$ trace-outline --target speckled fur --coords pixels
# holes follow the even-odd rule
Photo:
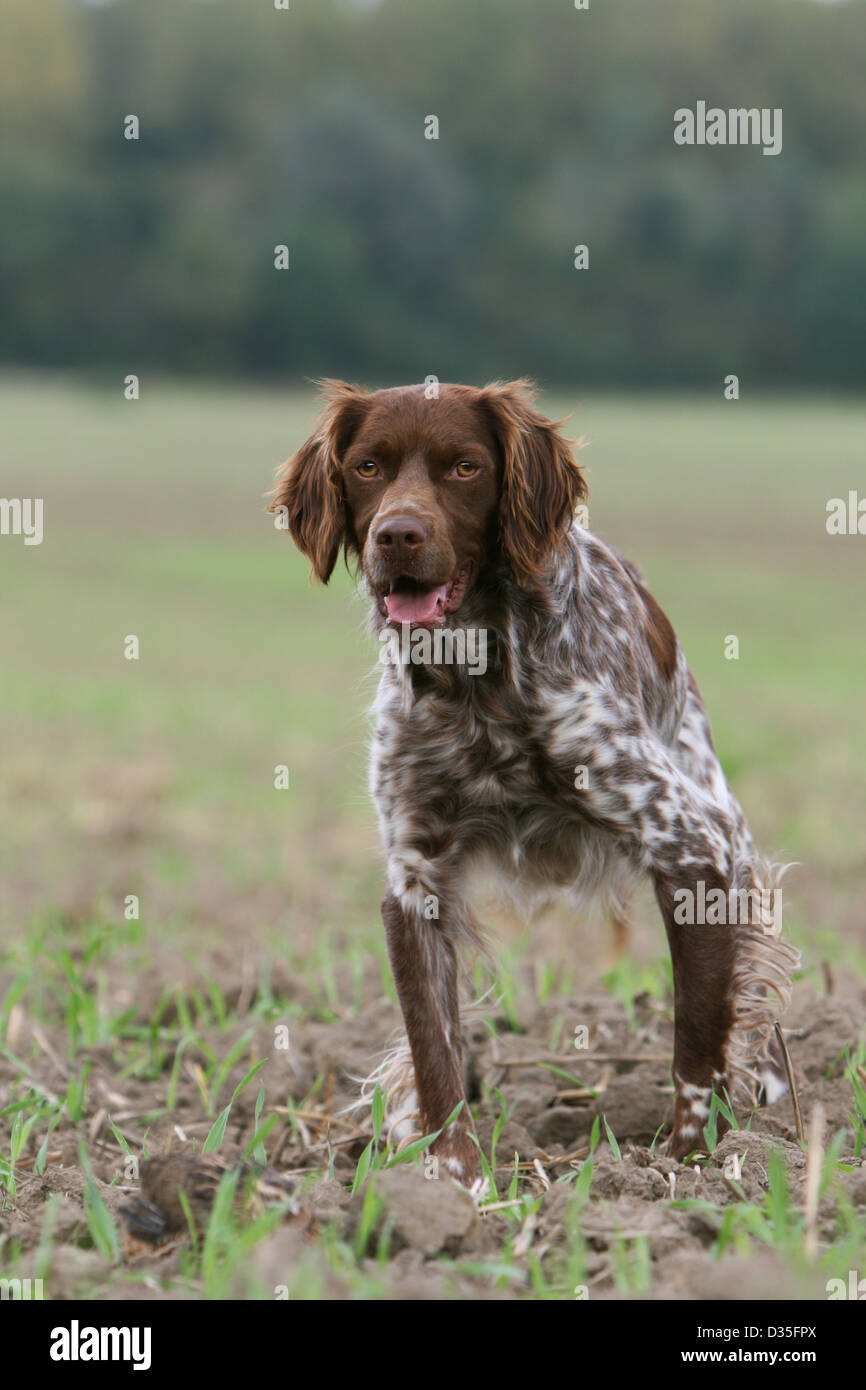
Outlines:
[[[653,881],[669,938],[675,977],[675,1122],[669,1150],[679,1159],[702,1144],[713,1091],[726,1088],[753,1099],[770,1078],[777,1094],[782,1074],[772,1037],[773,1022],[787,1003],[797,952],[779,936],[779,923],[756,920],[745,926],[676,926],[671,908],[676,892],[702,882],[724,891],[772,886],[772,872],[758,860],[744,817],[717,761],[701,696],[669,624],[648,593],[636,567],[586,529],[572,522],[542,558],[533,582],[517,575],[506,554],[492,555],[449,624],[487,630],[489,667],[481,678],[458,666],[385,666],[376,698],[370,781],[386,856],[387,891],[382,912],[411,1047],[389,1060],[389,1078],[401,1103],[401,1124],[418,1095],[419,1121],[428,1131],[441,1126],[464,1097],[457,990],[458,950],[485,946],[470,900],[475,869],[488,868],[528,905],[564,893],[578,906],[595,897],[621,908],[644,878]],[[454,1176],[471,1186],[480,1172],[467,1105],[434,1147]],[[371,584],[374,632],[386,622]],[[586,785],[575,786],[576,770],[585,769]]]
[[[459,621],[497,630],[497,664],[480,681],[454,667],[431,670],[407,666],[385,669],[375,703],[371,783],[387,858],[387,884],[406,912],[418,915],[431,895],[440,902],[440,919],[427,927],[477,946],[482,943],[465,890],[475,860],[493,860],[497,874],[513,880],[514,895],[531,902],[564,891],[579,905],[596,896],[625,901],[646,875],[662,874],[674,885],[710,870],[738,887],[759,887],[765,881],[741,810],[716,759],[703,703],[679,645],[672,677],[663,680],[644,633],[639,573],[599,539],[575,525],[550,580],[549,605],[527,596],[502,573],[487,588],[473,593]],[[770,1074],[782,1080],[770,1033],[777,1012],[786,1006],[796,951],[758,927],[738,928],[732,1027],[720,1079],[752,1098]],[[694,1095],[707,1107],[710,1089],[676,1076],[680,1112],[674,1148],[702,1146]],[[573,770],[587,767],[588,786],[576,791]]]

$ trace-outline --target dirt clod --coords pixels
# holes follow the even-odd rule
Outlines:
[[[391,1250],[408,1247],[429,1256],[441,1253],[456,1254],[467,1237],[475,1230],[478,1220],[474,1202],[469,1193],[448,1178],[427,1180],[419,1170],[407,1165],[382,1172],[376,1176],[376,1193],[383,1206],[376,1223],[377,1231],[386,1223],[390,1229]],[[357,1192],[350,1202],[347,1223],[348,1235],[356,1229],[364,1204],[364,1194]]]

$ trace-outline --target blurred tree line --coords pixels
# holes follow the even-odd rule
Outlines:
[[[7,363],[279,377],[342,374],[372,382],[530,373],[549,383],[686,384],[737,372],[750,384],[849,387],[862,382],[866,312],[866,27],[863,0],[831,6],[804,0],[590,0],[589,11],[576,11],[571,0],[293,0],[286,11],[265,0],[4,0],[4,42],[0,60],[0,358]],[[756,148],[680,148],[673,142],[673,112],[702,98],[708,105],[783,108],[783,152],[773,159]],[[274,270],[274,246],[289,246],[291,269]],[[589,269],[574,269],[574,246],[589,245]],[[124,117],[140,118],[140,140],[124,139]],[[424,139],[424,119],[439,116],[439,141]]]

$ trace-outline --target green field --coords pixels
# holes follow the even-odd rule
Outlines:
[[[171,387],[144,377],[140,402],[126,402],[119,384],[11,378],[0,383],[4,431],[1,495],[44,498],[45,535],[41,547],[0,536],[0,666],[2,670],[0,1039],[5,1039],[5,1109],[0,1105],[0,1176],[10,1197],[23,1191],[11,1157],[39,1172],[38,1151],[54,1112],[27,1087],[46,1055],[38,1036],[53,1038],[57,1075],[42,1088],[63,1095],[86,1063],[160,1087],[170,1073],[179,1029],[219,1034],[222,1057],[243,1029],[235,984],[251,1017],[271,1019],[282,981],[300,980],[292,1009],[328,1022],[347,1018],[360,1001],[389,994],[378,921],[381,857],[365,786],[367,717],[375,658],[350,577],[338,572],[327,591],[310,586],[305,563],[263,509],[273,470],[308,434],[316,410],[312,393]],[[801,863],[785,882],[788,923],[804,951],[806,976],[819,986],[828,969],[863,982],[866,941],[862,897],[866,842],[866,727],[863,719],[865,538],[826,535],[825,503],[859,485],[866,406],[827,399],[773,400],[592,396],[575,391],[542,398],[550,415],[573,413],[591,486],[591,526],[635,559],[676,628],[705,696],[723,764],[767,854]],[[510,989],[518,999],[541,969],[598,973],[604,945],[552,929],[531,948],[509,928]],[[201,1001],[166,1028],[159,1056],[139,1061],[148,1022],[172,990]],[[661,927],[650,910],[636,933],[636,967],[653,969],[664,953]],[[101,1101],[68,1102],[55,1131],[79,1142]],[[88,1278],[100,1285],[113,1261],[94,1238]],[[8,1258],[27,1260],[21,1231],[9,1235]],[[13,1133],[16,1117],[34,1115],[25,1143]],[[274,790],[274,768],[289,767],[289,790]],[[138,636],[140,659],[124,659],[124,639]],[[123,918],[127,895],[139,897],[139,919]],[[341,1255],[340,1279],[366,1278]],[[739,660],[724,658],[729,635],[739,638]],[[219,1085],[208,1092],[205,1116],[215,1113]]]

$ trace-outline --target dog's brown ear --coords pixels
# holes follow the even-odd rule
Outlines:
[[[311,437],[278,471],[268,510],[281,516],[283,525],[291,534],[299,548],[312,561],[312,572],[322,583],[328,583],[342,547],[350,544],[339,469],[339,458],[363,418],[371,398],[364,390],[341,381],[327,379],[319,384],[328,402]]]
[[[533,386],[524,380],[488,385],[481,393],[481,404],[488,412],[501,447],[503,460],[503,479],[499,521],[501,546],[520,585],[531,588],[538,580],[561,544],[577,505],[588,498],[588,487],[572,452],[572,444],[559,433],[559,422],[551,422],[533,407]]]

